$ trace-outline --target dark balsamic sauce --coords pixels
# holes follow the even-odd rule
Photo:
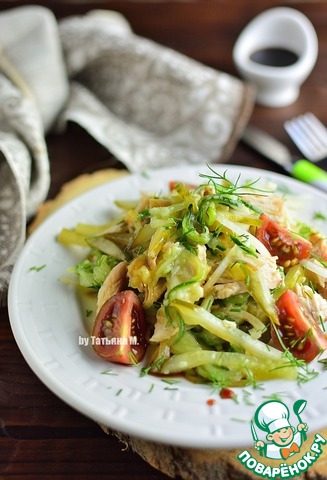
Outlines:
[[[250,56],[251,60],[256,63],[268,66],[277,67],[286,67],[294,64],[298,60],[299,56],[293,52],[283,48],[271,47],[254,51]]]

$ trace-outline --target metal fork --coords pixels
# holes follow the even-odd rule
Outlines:
[[[309,160],[315,163],[327,158],[327,129],[317,117],[313,113],[309,112],[285,122],[284,127],[291,138],[305,157]]]

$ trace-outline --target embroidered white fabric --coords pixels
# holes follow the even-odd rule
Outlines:
[[[105,11],[94,11],[82,16],[69,17],[58,23],[49,9],[35,6],[10,9],[0,14],[0,285],[0,301],[5,299],[11,270],[25,239],[26,221],[46,198],[50,183],[49,162],[44,135],[53,128],[62,129],[68,120],[76,122],[105,147],[131,171],[177,164],[224,161],[229,157],[252,111],[253,93],[250,87],[232,76],[205,66],[172,50],[135,35],[126,19],[117,12]]]

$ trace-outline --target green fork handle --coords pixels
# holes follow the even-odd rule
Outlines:
[[[294,162],[293,167],[291,172],[290,172],[293,177],[306,183],[313,185],[323,191],[327,192],[327,172],[307,160],[302,159]]]

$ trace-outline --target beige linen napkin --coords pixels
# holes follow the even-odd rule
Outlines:
[[[252,89],[236,78],[198,63],[172,50],[135,35],[126,19],[117,12],[107,11],[93,11],[86,15],[69,17],[59,23],[48,9],[36,5],[8,10],[0,14],[0,301],[5,299],[12,267],[25,240],[26,220],[34,214],[47,195],[50,182],[49,165],[45,139],[46,132],[54,128],[63,129],[68,120],[78,123],[106,148],[132,172],[162,166],[191,163],[224,161],[229,157],[252,111],[253,97]]]

